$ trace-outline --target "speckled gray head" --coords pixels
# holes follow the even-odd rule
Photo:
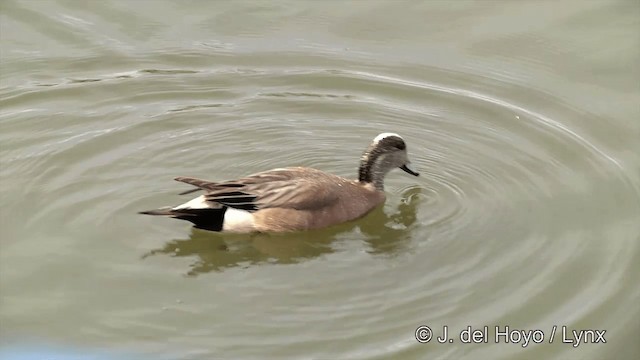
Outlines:
[[[382,133],[375,137],[362,156],[359,171],[359,182],[373,183],[378,189],[383,189],[384,177],[389,171],[397,167],[410,174],[416,176],[420,175],[409,167],[410,162],[408,158],[406,143],[402,137],[395,133]]]

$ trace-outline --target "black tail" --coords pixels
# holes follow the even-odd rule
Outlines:
[[[164,207],[166,208],[162,208],[151,210],[138,212],[138,214],[153,215],[160,215],[171,216],[175,214],[175,211],[173,210],[169,207]]]
[[[227,207],[221,207],[219,208],[195,209],[186,209],[174,210],[170,208],[163,208],[152,210],[139,212],[139,214],[154,215],[161,215],[192,222],[196,228],[213,231],[222,231],[224,217]]]

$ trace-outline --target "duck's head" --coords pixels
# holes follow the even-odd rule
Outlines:
[[[383,189],[383,184],[384,176],[391,170],[395,168],[399,168],[408,173],[415,176],[419,176],[419,173],[414,171],[409,167],[410,163],[407,152],[407,147],[405,142],[401,136],[395,133],[382,133],[375,137],[362,156],[359,171],[359,182],[372,183],[379,189]]]

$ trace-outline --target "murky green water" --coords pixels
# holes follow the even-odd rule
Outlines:
[[[2,1],[0,21],[0,151],[1,157],[0,356],[11,359],[12,349],[50,346],[125,354],[132,358],[205,359],[221,358],[408,359],[632,359],[640,358],[640,140],[640,4],[636,1],[582,1],[274,2],[38,1]],[[286,235],[226,236],[191,229],[187,222],[138,216],[137,211],[186,201],[176,194],[186,189],[171,178],[181,175],[221,180],[281,166],[304,165],[355,178],[360,153],[375,135],[386,130],[404,135],[420,179],[395,171],[387,179],[388,200],[384,208],[356,222],[321,231]],[[495,327],[543,332],[543,343],[495,343]],[[606,344],[563,344],[562,325],[571,330],[605,330]],[[489,329],[487,343],[463,344],[458,334],[469,326]],[[413,334],[419,325],[429,325],[435,332],[432,342],[421,345]],[[454,343],[436,342],[445,325]],[[554,324],[558,332],[549,344]]]

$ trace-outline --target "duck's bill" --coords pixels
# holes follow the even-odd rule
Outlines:
[[[420,173],[416,172],[409,167],[407,163],[399,168],[406,172],[414,176],[419,176],[419,174]]]

